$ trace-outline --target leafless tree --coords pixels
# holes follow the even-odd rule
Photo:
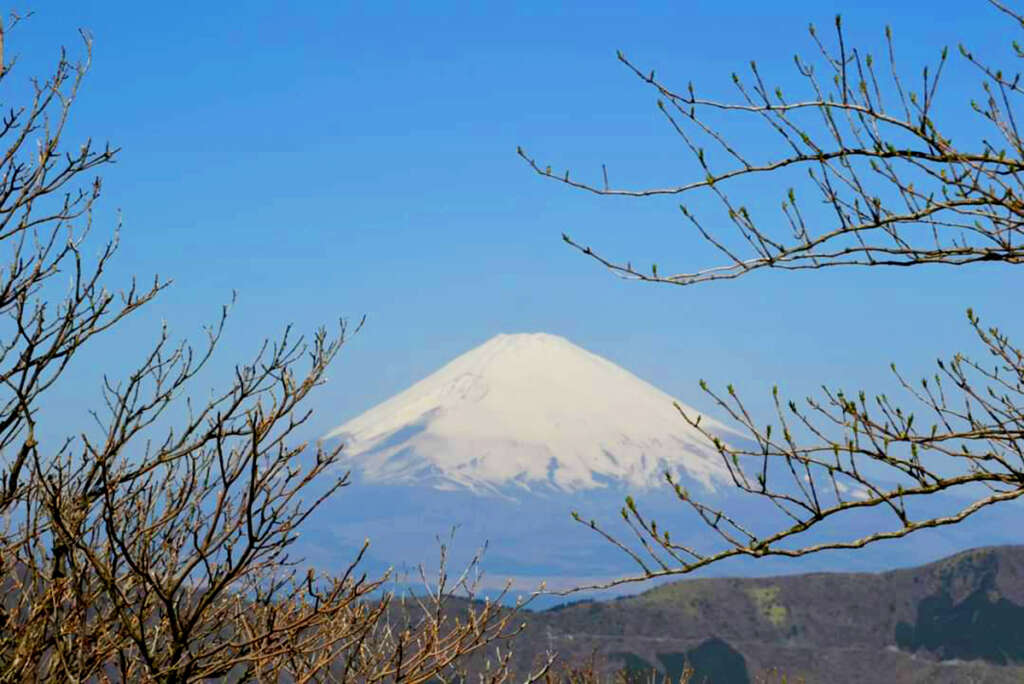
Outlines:
[[[511,638],[521,628],[519,610],[502,595],[477,601],[471,572],[449,578],[444,569],[429,591],[401,599],[383,577],[369,578],[358,569],[366,546],[340,576],[308,574],[289,553],[301,525],[318,506],[348,484],[347,475],[338,476],[338,450],[310,449],[295,437],[310,415],[303,405],[346,339],[345,322],[332,334],[323,328],[304,340],[287,330],[278,341],[265,343],[250,362],[238,365],[226,389],[194,402],[196,379],[218,346],[227,315],[226,307],[198,347],[173,340],[165,328],[134,369],[104,380],[92,428],[52,445],[45,442],[64,429],[46,403],[47,394],[83,348],[155,298],[169,283],[158,279],[114,293],[103,285],[105,271],[118,250],[116,237],[91,258],[88,238],[101,185],[91,172],[115,160],[118,150],[92,141],[68,144],[64,132],[88,67],[91,42],[83,33],[83,61],[60,52],[49,78],[30,81],[33,97],[0,117],[0,248],[6,251],[0,286],[0,682],[61,681],[193,681],[219,677],[235,681],[445,682],[465,674],[465,663]],[[509,677],[508,656],[498,654],[482,672],[480,681],[501,682]],[[0,90],[10,94],[18,70],[12,60],[0,65]]]
[[[1024,147],[1017,121],[1024,85],[1019,74],[992,64],[959,45],[961,63],[982,78],[982,98],[969,104],[977,118],[977,140],[952,142],[951,123],[936,108],[939,83],[950,56],[944,47],[936,63],[912,78],[901,72],[889,28],[880,59],[847,45],[839,16],[831,40],[809,27],[819,55],[815,60],[794,59],[805,90],[797,96],[769,86],[753,61],[747,77],[733,76],[738,99],[728,102],[701,96],[692,84],[676,91],[620,53],[619,60],[657,93],[659,111],[695,161],[699,174],[691,183],[627,190],[585,181],[541,164],[520,148],[519,155],[541,176],[602,196],[646,197],[706,193],[721,205],[725,226],[711,226],[686,205],[681,206],[683,218],[722,258],[720,263],[670,275],[608,258],[566,235],[565,241],[623,278],[684,286],[739,277],[766,269],[811,270],[842,266],[966,265],[981,262],[1024,263]],[[915,382],[895,371],[909,405],[888,396],[828,389],[802,403],[786,400],[773,390],[776,418],[767,427],[754,419],[731,385],[719,392],[700,386],[751,438],[747,445],[727,443],[681,409],[682,418],[713,442],[737,489],[767,501],[785,522],[770,530],[707,505],[667,475],[680,501],[711,529],[720,544],[705,550],[676,542],[629,498],[621,514],[632,531],[620,538],[598,524],[577,517],[632,555],[640,571],[620,582],[686,573],[731,557],[802,556],[829,549],[854,549],[928,528],[957,524],[984,508],[1024,496],[1024,351],[969,310],[967,315],[989,363],[958,354],[939,363],[933,376]],[[745,179],[779,192],[782,209],[774,220],[757,216],[732,195]],[[874,510],[887,511],[892,522],[846,536],[813,537],[829,520],[861,519]],[[743,152],[735,141],[737,123],[777,141],[780,152],[765,159]],[[1024,15],[996,0],[990,0],[1011,33],[1024,26]],[[968,494],[970,503],[935,512],[936,495],[954,490]],[[1024,58],[1024,49],[1007,34],[1012,58]],[[793,178],[804,185],[786,189]]]

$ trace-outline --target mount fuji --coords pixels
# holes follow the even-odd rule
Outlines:
[[[311,563],[325,569],[345,567],[367,537],[372,541],[365,565],[373,572],[392,567],[415,574],[415,567],[437,558],[439,542],[455,529],[453,542],[443,542],[452,566],[465,564],[484,543],[489,545],[484,565],[495,587],[510,579],[522,589],[534,589],[542,579],[552,590],[603,581],[638,570],[624,553],[569,517],[572,511],[600,520],[606,528],[626,527],[617,514],[628,493],[678,541],[704,550],[721,543],[663,483],[666,470],[708,503],[761,527],[777,529],[779,512],[758,497],[737,492],[715,448],[680,416],[680,410],[694,417],[698,412],[611,362],[553,334],[501,334],[458,357],[404,391],[329,431],[322,440],[329,445],[343,443],[341,467],[352,473],[352,483],[321,507],[305,526],[298,548]],[[786,559],[739,560],[710,568],[709,574],[757,575],[827,570],[868,571],[924,563],[980,543],[1001,544],[1019,541],[1003,512],[980,514],[965,524],[855,551],[817,555],[794,562]],[[740,445],[745,436],[704,415],[700,425],[728,443]],[[885,511],[868,512],[852,524],[891,527]],[[861,533],[843,522],[830,529],[849,539]]]
[[[644,490],[663,483],[666,470],[712,490],[729,477],[717,451],[680,417],[680,408],[692,416],[698,412],[611,362],[553,334],[501,334],[457,358],[408,389],[328,433],[326,438],[344,441],[347,465],[354,467],[370,483],[429,486],[446,490],[464,489],[479,494],[548,491],[572,493],[618,486]],[[704,415],[701,424],[726,440],[731,430]]]

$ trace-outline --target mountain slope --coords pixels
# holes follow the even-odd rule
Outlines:
[[[457,358],[410,388],[328,433],[324,439],[341,439],[346,443],[345,455],[366,481],[390,484],[428,484],[439,489],[466,489],[478,493],[544,488],[567,492],[597,489],[613,484],[646,489],[663,482],[666,469],[711,489],[728,478],[719,456],[698,431],[688,427],[673,404],[673,398],[616,365],[557,336],[539,333],[497,336]],[[724,426],[704,416],[702,425],[725,437],[731,432]],[[681,406],[690,415],[697,411]]]
[[[583,660],[596,652],[612,665],[677,673],[685,659],[709,662],[699,674],[714,684],[751,682],[773,668],[789,676],[788,681],[881,683],[922,682],[1024,682],[1024,545],[971,550],[921,567],[878,573],[825,573],[751,579],[694,579],[659,586],[637,596],[606,602],[578,603],[530,615],[528,631],[516,642],[517,656],[524,664],[551,648],[565,658]]]

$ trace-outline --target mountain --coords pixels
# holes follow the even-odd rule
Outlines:
[[[629,540],[632,533],[618,514],[625,496],[631,494],[648,519],[655,519],[678,543],[714,552],[723,543],[663,482],[666,469],[710,505],[727,511],[763,537],[788,521],[764,499],[738,492],[728,479],[717,452],[681,418],[672,397],[607,360],[552,334],[499,335],[462,355],[399,394],[327,433],[325,440],[344,443],[342,468],[352,471],[352,483],[327,502],[303,527],[298,553],[325,570],[343,570],[367,537],[371,543],[364,568],[373,573],[394,566],[414,573],[418,564],[435,565],[442,542],[453,569],[461,569],[483,544],[490,545],[483,564],[491,588],[511,579],[519,590],[533,590],[543,580],[551,590],[598,583],[638,571],[632,560],[585,525],[572,521],[572,510]],[[985,509],[962,524],[918,532],[907,539],[847,552],[834,552],[803,558],[736,559],[707,569],[712,574],[757,575],[829,570],[874,570],[927,562],[970,546],[1018,542],[1020,505],[1010,503]],[[807,532],[804,543],[856,538],[871,531],[892,528],[895,522],[889,510],[859,510]],[[924,504],[933,515],[960,510],[965,501],[936,495]],[[729,443],[744,438],[706,415],[700,424]],[[698,412],[678,402],[689,415]]]
[[[501,334],[458,357],[408,389],[328,433],[325,438],[343,440],[347,460],[368,482],[395,485],[426,485],[439,489],[464,489],[478,494],[543,490],[571,493],[617,486],[644,490],[664,482],[666,469],[710,490],[729,479],[719,455],[701,434],[683,421],[672,397],[607,360],[553,334]],[[723,425],[703,416],[701,425],[724,437],[731,432]],[[698,415],[695,409],[679,404],[691,416]]]
[[[570,661],[588,660],[594,653],[608,668],[627,667],[637,672],[653,669],[676,677],[686,661],[698,670],[696,680],[719,684],[743,684],[756,681],[822,682],[872,684],[988,682],[994,684],[1024,681],[1024,545],[974,549],[921,567],[878,573],[821,573],[751,579],[731,578],[686,580],[658,586],[639,595],[606,602],[581,602],[527,615],[528,630],[514,643],[521,668],[551,649]],[[773,670],[788,678],[765,676]]]

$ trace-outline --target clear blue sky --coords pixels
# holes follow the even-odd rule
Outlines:
[[[516,145],[576,175],[596,178],[606,162],[614,184],[674,184],[699,173],[657,114],[653,95],[614,60],[617,48],[681,88],[689,79],[708,92],[727,93],[729,74],[756,58],[769,80],[795,90],[792,54],[812,54],[806,24],[828,28],[837,10],[843,12],[850,42],[879,52],[884,24],[892,23],[905,65],[919,65],[958,40],[984,50],[1013,29],[983,2],[763,2],[410,4],[313,2],[150,3],[78,0],[42,3],[8,40],[8,54],[21,54],[21,76],[39,72],[61,43],[77,48],[75,30],[86,26],[96,38],[93,63],[71,135],[108,139],[123,148],[119,164],[107,170],[96,230],[103,235],[123,211],[123,250],[109,282],[116,286],[132,274],[174,277],[174,288],[84,360],[116,374],[166,318],[178,334],[192,335],[236,289],[240,294],[214,377],[291,322],[304,331],[340,317],[369,316],[366,328],[341,354],[314,406],[318,412],[310,433],[324,431],[407,386],[449,359],[499,332],[544,331],[564,335],[699,407],[707,407],[696,382],[734,383],[762,408],[773,382],[800,396],[825,380],[851,388],[889,389],[888,362],[919,370],[957,349],[974,350],[962,311],[969,305],[1018,334],[1020,279],[1007,269],[860,271],[759,275],[730,283],[686,289],[621,282],[560,242],[563,230],[616,256],[673,270],[705,265],[707,253],[680,220],[674,202],[616,200],[577,193],[534,176],[515,154]],[[82,415],[96,379],[94,369],[78,364],[54,401],[69,417]],[[952,119],[965,115],[964,99],[978,91],[976,76],[953,68],[945,85]],[[782,190],[766,185],[757,200],[776,207]]]

